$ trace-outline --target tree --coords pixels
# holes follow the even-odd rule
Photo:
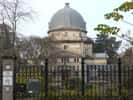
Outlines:
[[[42,56],[43,54],[41,50],[44,46],[42,46],[42,38],[38,37],[32,37],[34,36],[28,37],[20,36],[22,37],[16,38],[17,43],[16,41],[16,51],[17,55],[20,60],[25,59],[26,61],[31,60],[35,63],[37,63],[41,54]]]
[[[98,34],[94,45],[94,52],[106,52],[108,54],[109,58],[110,58],[116,55],[114,52],[116,52],[119,48],[121,44],[121,41],[116,41],[116,38],[114,37],[109,37],[109,35],[105,34]]]
[[[94,44],[94,52],[102,52],[100,53],[105,52],[105,50],[106,46],[105,46],[107,42],[106,43],[108,36],[109,35],[99,34],[99,36],[98,34]]]
[[[133,1],[127,1],[122,4],[117,8],[116,8],[111,12],[104,15],[105,19],[109,20],[112,19],[114,19],[112,20],[119,22],[117,21],[121,21],[132,26],[133,26],[133,23],[130,21],[128,21],[124,19],[124,15],[126,15],[126,13],[130,13],[132,15],[133,14],[132,9],[133,11]],[[120,30],[120,28],[116,26],[112,26],[104,24],[101,24],[97,25],[97,26],[94,30],[98,31],[99,33],[106,34],[118,35],[118,33]],[[133,44],[133,41],[130,37],[128,40],[126,36],[126,40],[132,44]],[[122,36],[119,36],[123,38],[121,39],[125,39],[124,35],[122,33]]]
[[[32,37],[25,37],[21,35],[21,36],[16,38],[16,52],[18,56],[18,57],[21,61],[22,59],[27,61],[29,60],[36,64],[40,62],[40,60],[44,61],[45,58],[50,56],[51,55],[53,56],[51,60],[52,62],[50,64],[54,63],[54,60],[56,60],[55,58],[55,54],[53,54],[57,51],[59,51],[59,49],[57,49],[51,39],[47,37],[43,38],[31,36]]]
[[[17,32],[16,32],[18,24],[21,20],[25,20],[27,18],[31,16],[31,10],[27,11],[27,10],[23,4],[22,0],[9,0],[11,1],[7,0],[0,0],[0,16],[1,14],[0,18],[2,19],[3,23],[8,23],[11,27],[12,31],[14,34],[12,43],[14,46],[16,35]]]

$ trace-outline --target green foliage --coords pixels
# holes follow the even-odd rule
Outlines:
[[[100,24],[93,30],[97,31],[102,34],[113,34],[113,35],[118,33],[120,30],[120,28],[116,27],[112,27],[108,25],[104,24]]]
[[[71,96],[69,95],[74,96],[79,95],[79,91],[75,90],[73,90],[67,89],[69,90],[65,89],[63,92],[63,95],[67,96]]]
[[[116,8],[110,13],[108,13],[104,15],[107,20],[108,18],[108,20],[112,18],[114,21],[119,21],[120,19],[124,19],[124,17],[121,13],[120,15],[121,10],[123,12],[128,12],[133,9],[133,2],[126,2],[124,3],[117,8]]]
[[[85,96],[99,96],[103,93],[101,91],[100,93],[99,86],[100,88],[99,84],[90,84],[88,88],[85,89]]]
[[[129,2],[127,1],[125,2],[117,8],[113,10],[118,11],[122,11],[126,12],[132,10],[133,8],[133,2]]]
[[[94,44],[94,50],[92,51],[97,52],[105,52],[105,49],[106,45],[105,47],[108,36],[107,34],[98,34],[96,40]]]
[[[104,15],[105,19],[109,19],[108,20],[112,18],[114,19],[112,20],[119,21],[121,19],[123,19],[123,15],[122,15],[116,11],[112,11],[114,12],[108,13]]]
[[[130,41],[130,44],[133,45],[133,41]]]
[[[112,95],[113,96],[119,96],[119,93],[117,88],[113,88],[115,87],[113,85],[112,88],[107,88],[105,92],[105,95],[108,96]]]
[[[120,13],[123,12],[129,12],[133,10],[133,2],[127,2],[129,1],[125,2],[122,4],[117,8],[116,8],[111,12],[104,15],[105,19],[109,20],[112,19],[115,21],[120,21],[121,20],[125,23],[130,25],[133,26],[133,24],[125,20],[124,19],[124,15]],[[116,27],[117,26],[112,27],[108,25],[104,24],[99,24],[99,26],[98,24],[96,28],[93,29],[96,31],[97,31],[102,34],[111,34],[116,35],[120,30],[120,28]],[[132,42],[131,44],[133,44]]]
[[[78,78],[72,78],[74,79],[65,80],[64,84],[65,86],[66,87],[72,89],[79,89],[81,85],[81,80]]]
[[[110,58],[114,56],[115,55],[117,54],[115,53],[119,48],[121,44],[121,41],[116,41],[116,38],[114,37],[109,37],[109,35],[107,34],[98,34],[94,45],[94,52],[105,52],[106,50],[106,52]]]
[[[112,18],[114,21],[119,21],[119,20],[124,18],[124,17],[121,13],[120,15],[120,11],[127,12],[128,12],[133,9],[133,2],[126,2],[124,3],[117,8],[115,9],[110,13],[108,13],[104,15],[107,20],[108,18],[108,20]]]

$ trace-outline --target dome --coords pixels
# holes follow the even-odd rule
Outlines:
[[[65,7],[56,12],[53,17],[52,17],[50,22],[49,25],[49,31],[53,31],[58,30],[65,29],[78,30],[86,32],[86,24],[82,16],[75,10],[69,7],[69,3],[66,3]]]

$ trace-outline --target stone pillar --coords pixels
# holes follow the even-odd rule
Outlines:
[[[2,58],[2,68],[3,66],[2,71],[2,75],[3,73],[2,77],[3,75],[2,80],[2,100],[14,100],[14,93],[13,95],[14,91],[14,76],[13,78],[14,74],[15,61],[15,57],[9,56],[5,56],[3,57]]]

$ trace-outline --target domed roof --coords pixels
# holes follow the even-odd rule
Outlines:
[[[49,31],[52,31],[62,29],[74,29],[82,31],[85,31],[86,33],[86,24],[83,18],[78,12],[73,9],[69,7],[69,3],[66,3],[65,7],[56,12],[52,18],[49,24]]]

